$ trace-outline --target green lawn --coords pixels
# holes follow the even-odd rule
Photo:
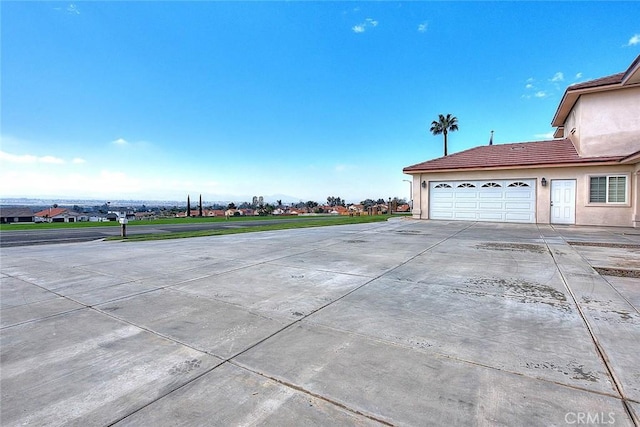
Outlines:
[[[117,240],[136,241],[159,240],[211,236],[232,234],[300,228],[319,227],[341,225],[368,223],[384,221],[390,218],[386,215],[378,215],[376,216],[357,216],[353,217],[345,216],[341,216],[311,217],[299,217],[292,221],[283,221],[278,224],[260,225],[234,228],[181,232],[174,232],[158,234],[141,234],[131,235],[124,239],[118,236],[109,237],[105,240]]]
[[[232,217],[228,219],[221,217],[167,218],[165,219],[129,221],[127,227],[150,225],[186,224],[201,223],[224,223],[229,224],[264,220],[283,219],[279,224],[272,224],[198,231],[178,232],[171,232],[159,234],[137,234],[129,235],[125,240],[130,241],[172,239],[231,234],[299,228],[318,227],[338,225],[366,223],[384,221],[388,219],[389,215],[357,216],[315,215],[317,216],[248,216]],[[5,231],[31,230],[65,228],[110,227],[120,227],[119,222],[87,222],[65,223],[38,223],[4,224],[0,225],[0,232]],[[124,240],[115,236],[105,240]]]
[[[285,219],[298,221],[305,220],[309,220],[309,218],[336,218],[336,216],[327,216],[320,215],[311,217],[307,216],[240,216],[227,219],[223,217],[201,217],[179,218],[169,218],[150,220],[132,220],[128,222],[128,226],[157,225],[200,223],[234,222],[276,219]],[[0,230],[16,230],[39,229],[72,228],[97,227],[118,227],[121,225],[116,221],[106,221],[104,222],[85,222],[65,223],[61,222],[49,223],[26,223],[0,224]]]

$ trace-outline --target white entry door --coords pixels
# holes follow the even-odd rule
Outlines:
[[[576,180],[551,180],[551,215],[550,222],[556,224],[575,224],[576,187]]]

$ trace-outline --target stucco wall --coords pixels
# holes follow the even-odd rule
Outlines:
[[[550,223],[551,180],[558,179],[576,179],[576,225],[636,226],[640,226],[640,211],[637,204],[640,199],[640,180],[639,173],[640,165],[625,165],[623,166],[579,167],[563,168],[527,169],[433,173],[413,175],[413,188],[414,208],[412,212],[414,218],[421,219],[428,219],[429,213],[429,200],[428,193],[430,181],[510,179],[536,179],[536,222],[546,224]],[[628,184],[627,203],[620,205],[601,205],[589,204],[589,178],[593,175],[608,175],[610,174],[626,174]],[[543,187],[540,182],[543,177],[548,181],[547,187]],[[421,186],[422,180],[427,182],[426,189]]]
[[[580,95],[579,99],[565,121],[565,136],[571,138],[580,155],[586,157],[594,156],[627,155],[640,150],[640,87]],[[571,133],[574,128],[575,132]]]

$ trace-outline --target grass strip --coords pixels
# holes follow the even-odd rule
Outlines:
[[[223,222],[228,223],[250,221],[281,219],[284,221],[316,221],[324,218],[333,220],[339,218],[344,218],[340,216],[325,214],[319,214],[311,216],[243,216],[231,217],[227,219],[224,217],[200,217],[178,218],[166,218],[150,220],[132,220],[128,222],[128,227],[133,227],[147,225],[166,225],[183,224],[206,223],[218,223]],[[1,224],[0,231],[39,230],[45,229],[72,228],[113,227],[120,227],[119,221],[87,222],[76,222],[66,223],[60,222],[46,223],[23,223]],[[352,217],[355,218],[363,218],[361,217]]]
[[[330,226],[379,222],[387,220],[390,217],[383,215],[377,215],[375,216],[347,217],[335,217],[323,219],[309,219],[301,218],[295,221],[284,221],[278,224],[243,226],[228,228],[206,230],[182,232],[174,232],[147,234],[138,234],[130,235],[125,238],[118,236],[113,236],[105,238],[105,240],[114,241],[149,241],[212,236],[278,230],[301,228],[321,227]]]

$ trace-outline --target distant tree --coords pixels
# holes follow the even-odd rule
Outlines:
[[[236,209],[236,205],[232,202],[231,202],[227,205],[227,209]]]
[[[188,194],[187,201],[186,216],[189,217],[191,216],[191,208],[190,201],[190,197]]]
[[[402,205],[407,203],[406,199],[404,198],[402,198],[394,197],[392,201],[394,203],[398,205]]]
[[[282,207],[282,200],[277,200],[276,203],[277,203],[277,207],[280,208]]]
[[[458,118],[449,114],[445,116],[439,113],[439,117],[437,121],[432,121],[430,130],[433,135],[443,134],[444,138],[444,156],[448,155],[447,143],[448,132],[458,131]]]
[[[58,204],[56,203],[55,203],[51,206],[54,208],[58,208]]]
[[[365,199],[365,200],[360,202],[360,204],[364,206],[366,208],[368,208],[376,204],[376,201],[375,201],[371,199]]]
[[[200,193],[199,200],[199,217],[202,217],[203,215],[203,214],[202,197]]]
[[[312,209],[318,206],[318,203],[314,201],[307,201],[305,204],[306,207],[310,209]]]
[[[275,208],[274,206],[268,203],[264,204],[259,204],[256,210],[259,216],[264,216],[271,215],[273,212]]]
[[[345,206],[345,201],[340,197],[329,196],[328,198],[327,196],[327,204],[332,207],[339,206]]]
[[[383,198],[379,198],[376,202],[376,204],[386,204],[386,202]]]

